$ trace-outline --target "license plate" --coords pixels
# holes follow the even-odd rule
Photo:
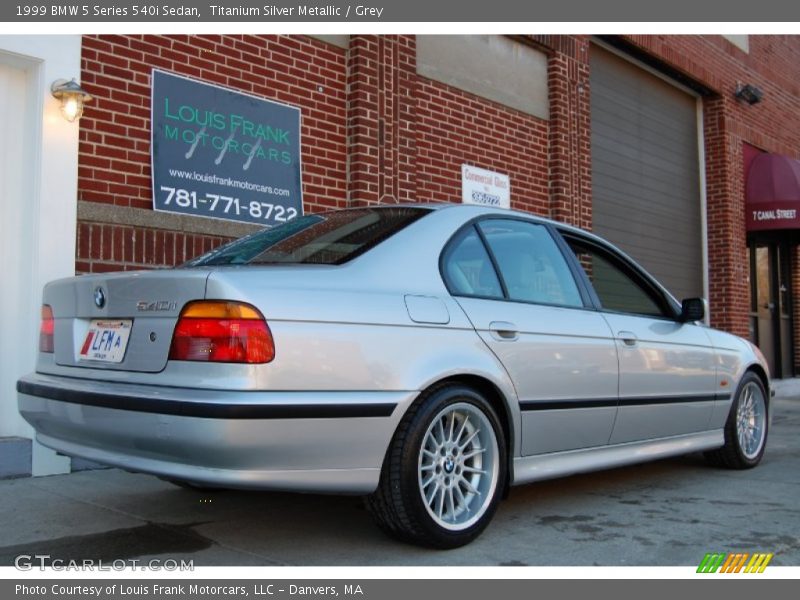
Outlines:
[[[79,354],[79,359],[113,363],[121,363],[124,357],[132,325],[132,320],[92,320]]]

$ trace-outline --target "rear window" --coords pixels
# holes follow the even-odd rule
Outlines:
[[[429,209],[409,207],[373,207],[338,211],[303,216],[277,227],[257,232],[216,249],[189,262],[186,266],[253,265],[284,264],[321,264],[336,265],[344,263],[367,251],[428,213]]]

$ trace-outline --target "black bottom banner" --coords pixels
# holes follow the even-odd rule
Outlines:
[[[105,600],[201,599],[254,600],[307,600],[322,598],[351,598],[361,600],[421,600],[425,599],[498,600],[566,597],[571,598],[645,598],[652,600],[702,597],[724,594],[725,600],[750,599],[757,594],[762,597],[787,590],[796,583],[790,580],[773,579],[745,580],[728,578],[655,580],[651,579],[620,580],[608,579],[591,580],[515,579],[434,579],[270,580],[137,580],[120,581],[107,579],[79,580],[70,578],[60,581],[53,579],[0,581],[0,599],[27,599],[78,600],[98,598]]]

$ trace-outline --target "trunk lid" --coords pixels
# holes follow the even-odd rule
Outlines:
[[[56,364],[63,366],[141,372],[159,372],[166,366],[174,328],[181,310],[188,301],[205,299],[206,283],[211,269],[168,270],[89,275],[55,281],[45,286],[43,302],[52,306],[55,320],[54,351]],[[88,347],[101,345],[99,331],[121,325],[127,334],[127,343],[116,356],[112,352],[105,360],[89,357],[85,353]]]

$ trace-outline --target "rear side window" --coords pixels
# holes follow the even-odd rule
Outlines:
[[[257,232],[216,249],[189,262],[186,266],[256,265],[281,264],[320,264],[337,265],[347,262],[374,247],[428,213],[430,209],[410,207],[375,207],[338,211],[302,216],[278,227]]]
[[[583,302],[576,282],[564,256],[546,227],[542,225],[523,221],[502,219],[490,219],[482,222],[478,225],[497,263],[509,299],[519,301],[570,307],[583,307]]]
[[[450,244],[443,258],[443,272],[449,288],[454,295],[503,299],[503,292],[490,258],[482,241],[473,226],[461,231]]]

